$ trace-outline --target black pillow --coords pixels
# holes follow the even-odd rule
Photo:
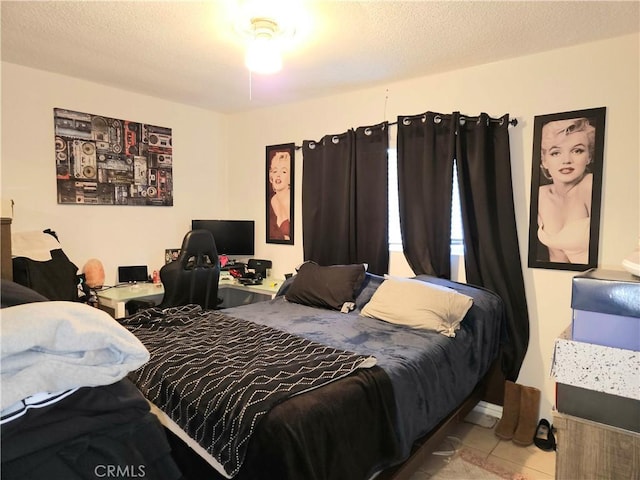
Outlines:
[[[340,310],[345,302],[354,302],[356,293],[360,287],[365,277],[365,268],[363,264],[323,266],[311,261],[306,261],[298,270],[291,285],[284,296],[289,301],[305,305]]]
[[[43,301],[48,301],[48,299],[39,293],[29,288],[9,280],[3,280],[0,281],[0,291],[1,307],[3,308],[28,303]]]

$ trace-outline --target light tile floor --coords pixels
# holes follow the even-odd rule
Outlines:
[[[510,441],[501,440],[494,433],[494,429],[463,422],[454,427],[449,435],[460,440],[464,448],[472,451],[477,455],[514,473],[520,473],[533,480],[555,480],[555,466],[556,456],[555,452],[546,452],[541,450],[533,444],[526,447],[519,446]],[[446,456],[432,455],[412,477],[411,480],[427,480],[446,464]],[[445,441],[438,450],[444,451],[453,449],[451,441]]]

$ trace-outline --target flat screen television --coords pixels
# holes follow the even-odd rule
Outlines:
[[[202,229],[210,231],[214,237],[218,254],[236,257],[246,257],[253,256],[255,252],[255,222],[252,220],[192,220],[192,230],[198,229]]]

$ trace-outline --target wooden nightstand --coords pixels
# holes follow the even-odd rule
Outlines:
[[[560,480],[587,479],[640,479],[640,434],[619,428],[555,412],[553,424],[556,429],[557,443],[556,472],[555,479]]]

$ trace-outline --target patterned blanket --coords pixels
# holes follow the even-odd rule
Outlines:
[[[151,353],[151,360],[129,376],[146,397],[165,412],[220,463],[229,477],[234,476],[239,470],[245,457],[250,438],[261,418],[265,416],[273,406],[294,395],[317,388],[347,375],[359,368],[367,368],[375,365],[375,358],[336,349],[262,325],[228,316],[219,311],[204,311],[198,306],[191,305],[163,310],[152,308],[121,320],[122,324],[138,337]]]

